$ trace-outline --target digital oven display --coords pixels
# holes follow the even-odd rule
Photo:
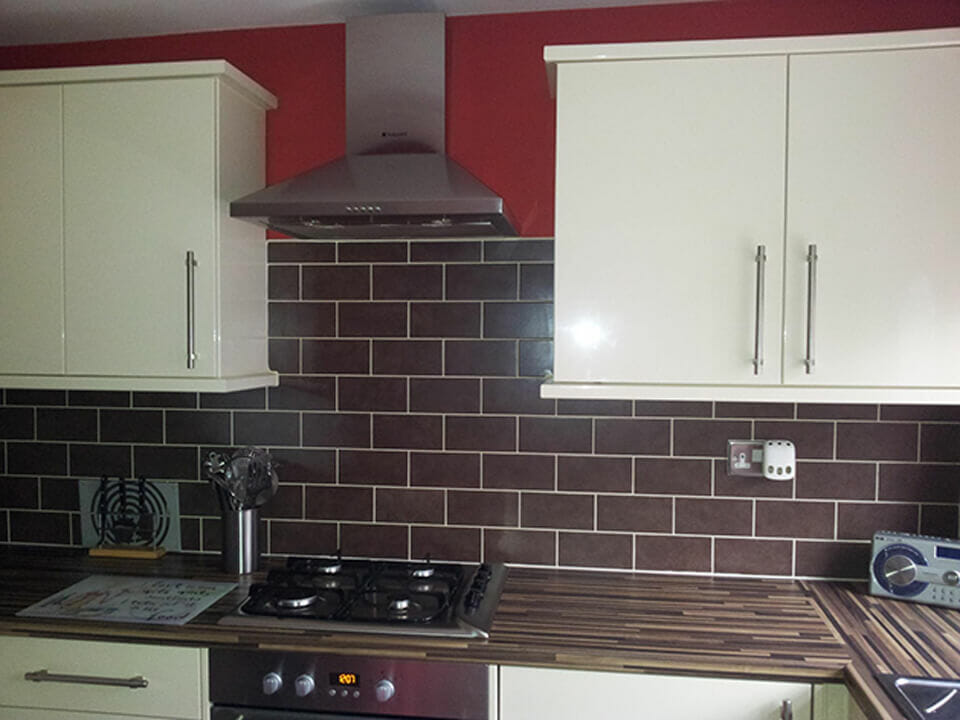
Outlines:
[[[359,678],[357,674],[349,672],[330,672],[330,685],[336,687],[359,687]]]

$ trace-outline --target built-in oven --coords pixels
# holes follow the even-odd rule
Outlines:
[[[496,684],[493,666],[476,663],[400,659],[319,653],[212,648],[210,652],[210,692],[213,705],[212,720],[360,720],[364,718],[383,720],[418,718],[437,720],[489,720],[492,706],[491,694]]]

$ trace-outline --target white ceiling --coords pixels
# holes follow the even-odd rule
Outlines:
[[[443,12],[448,15],[462,15],[653,4],[679,1],[675,0],[0,0],[0,45],[9,46],[187,33],[201,31],[341,22],[348,16],[400,12]]]

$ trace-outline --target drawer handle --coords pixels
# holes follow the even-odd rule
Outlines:
[[[25,673],[24,680],[36,682],[51,682],[120,687],[132,689],[148,688],[149,681],[142,676],[138,676],[130,678],[117,678],[51,673],[44,669]]]

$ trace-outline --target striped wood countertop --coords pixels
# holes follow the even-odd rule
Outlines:
[[[17,618],[15,612],[91,574],[122,574],[237,581],[219,570],[216,556],[171,555],[153,563],[90,557],[74,550],[51,551],[0,547],[0,566],[7,581],[0,590],[0,633],[203,646],[234,646],[597,670],[846,682],[872,720],[903,720],[872,678],[874,672],[901,672],[941,677],[960,676],[960,612],[873,598],[859,584],[511,568],[489,641],[276,630],[262,631],[216,624],[218,619],[235,608],[246,595],[242,585],[185,627]],[[243,583],[262,579],[260,572]]]

